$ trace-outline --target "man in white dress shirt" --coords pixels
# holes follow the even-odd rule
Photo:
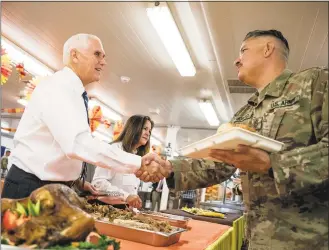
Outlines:
[[[164,164],[155,154],[149,154],[142,157],[128,153],[92,137],[89,125],[87,109],[88,101],[85,86],[90,83],[99,81],[103,69],[106,64],[104,50],[100,39],[96,36],[85,34],[77,34],[68,39],[64,45],[63,52],[63,60],[65,67],[61,70],[41,81],[34,91],[18,126],[14,139],[14,147],[12,151],[12,165],[6,177],[2,194],[2,198],[21,198],[29,196],[32,191],[44,185],[52,183],[62,183],[68,185],[77,180],[81,172],[83,161],[100,167],[112,169],[119,172],[134,173],[138,170],[149,173],[148,178],[155,180],[161,179],[167,174],[159,164]],[[97,196],[95,188],[87,181],[80,188]]]

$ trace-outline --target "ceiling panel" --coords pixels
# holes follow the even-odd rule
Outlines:
[[[319,61],[322,61],[326,58],[328,61],[328,53],[324,54],[322,51],[327,40],[328,34],[328,7],[327,3],[322,3],[318,8],[315,16],[311,32],[303,55],[303,59],[301,63],[300,70],[312,67],[318,66]],[[328,46],[326,46],[327,52],[328,50]],[[320,65],[323,66],[325,65]]]

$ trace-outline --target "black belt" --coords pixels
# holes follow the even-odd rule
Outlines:
[[[75,181],[42,181],[41,179],[41,183],[44,185],[53,184],[61,184],[71,187],[75,184]]]
[[[23,175],[28,176],[36,182],[38,182],[40,186],[42,186],[50,184],[62,184],[71,187],[75,184],[76,181],[48,181],[42,180],[35,175],[31,173],[29,173],[21,169],[14,164],[12,164],[11,168],[14,168],[16,173],[19,174]]]

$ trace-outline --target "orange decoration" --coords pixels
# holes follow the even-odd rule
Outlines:
[[[94,132],[96,130],[100,123],[101,117],[102,119],[102,114],[100,106],[96,106],[91,110],[89,110],[89,120],[91,131]]]
[[[123,123],[120,119],[119,121],[116,121],[113,129],[113,140],[116,140],[119,136],[123,129]]]
[[[110,128],[111,124],[111,122],[107,120],[104,120],[104,124],[106,128]]]
[[[100,124],[104,124],[106,128],[109,128],[111,125],[111,123],[103,118],[102,111],[100,106],[96,106],[91,110],[89,110],[89,119],[90,123],[91,131],[94,132]]]
[[[11,60],[7,53],[5,49],[1,47],[1,85],[5,84],[7,81],[12,72],[12,69]]]
[[[6,113],[23,113],[25,109],[26,108],[3,108],[2,107],[1,112]]]

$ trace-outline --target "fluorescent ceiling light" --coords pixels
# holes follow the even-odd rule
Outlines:
[[[211,126],[218,126],[220,122],[219,121],[213,106],[211,102],[208,100],[203,100],[199,102],[200,108],[204,114],[208,122]]]
[[[18,103],[24,106],[27,106],[28,102],[26,99],[20,98],[17,100]]]
[[[102,102],[94,98],[91,98],[88,103],[89,109],[91,109],[96,106],[100,106],[102,111],[102,113],[104,117],[114,121],[122,120],[122,119],[121,115],[120,115],[111,109]]]
[[[181,76],[195,76],[196,70],[183,40],[175,22],[168,6],[166,2],[161,2],[159,6],[154,6],[150,8],[147,8],[147,14],[152,24],[159,36],[172,59]]]
[[[1,44],[6,50],[10,58],[15,65],[20,64],[18,63],[23,63],[26,71],[35,76],[44,76],[51,75],[55,72],[49,68],[45,65],[23,50],[2,36],[1,37]]]

